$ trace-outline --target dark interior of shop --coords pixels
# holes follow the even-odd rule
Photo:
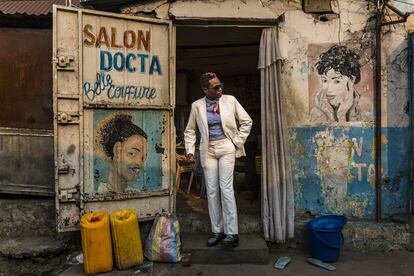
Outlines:
[[[201,166],[198,162],[194,167],[190,166],[183,160],[185,152],[183,139],[183,135],[191,108],[191,103],[204,96],[199,84],[199,78],[202,73],[209,72],[215,72],[224,85],[224,94],[229,94],[235,96],[253,120],[253,126],[250,134],[245,144],[246,156],[236,159],[236,163],[234,175],[234,186],[239,214],[260,214],[260,169],[258,159],[261,153],[260,144],[261,139],[260,112],[260,74],[257,68],[261,28],[247,27],[177,27],[176,39],[177,43],[176,56],[176,97],[175,122],[177,137],[177,165],[179,188],[177,195],[177,213],[207,213],[208,211]]]

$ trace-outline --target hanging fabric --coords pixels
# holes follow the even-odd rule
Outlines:
[[[261,76],[261,120],[262,142],[262,175],[261,179],[262,213],[262,219],[265,240],[283,243],[294,235],[294,206],[293,189],[290,158],[287,144],[288,132],[285,114],[285,105],[282,101],[281,88],[281,60],[280,51],[278,47],[278,30],[275,26],[274,28],[265,28],[262,32],[260,47],[258,68]]]

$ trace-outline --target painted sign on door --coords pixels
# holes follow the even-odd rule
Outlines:
[[[54,104],[55,120],[54,124],[57,225],[59,231],[77,230],[82,213],[103,210],[110,212],[128,208],[134,208],[140,219],[151,218],[162,210],[171,211],[174,205],[173,184],[172,180],[175,167],[173,125],[174,91],[173,87],[174,63],[172,47],[172,21],[159,20],[55,6],[54,11],[53,48],[54,72]]]
[[[99,17],[92,15],[84,15],[82,28],[83,62],[84,66],[82,92],[84,102],[90,104],[131,105],[150,105],[157,106],[169,104],[169,73],[168,58],[169,50],[168,43],[169,25],[155,25],[151,23],[122,19],[115,20],[107,17]]]

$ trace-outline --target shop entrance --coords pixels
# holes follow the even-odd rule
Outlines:
[[[205,187],[201,167],[198,162],[193,169],[182,159],[185,154],[183,135],[191,108],[191,103],[204,96],[199,84],[199,78],[202,73],[209,72],[215,72],[224,84],[224,93],[235,96],[253,120],[253,125],[250,135],[247,140],[245,146],[247,156],[237,159],[234,176],[234,186],[239,216],[248,215],[254,215],[260,221],[260,160],[261,150],[260,146],[261,138],[260,109],[260,73],[257,68],[259,51],[259,47],[262,28],[256,27],[210,27],[204,26],[200,27],[176,26],[176,100],[175,117],[177,152],[177,177],[178,187],[176,200],[177,212],[181,214],[196,213],[203,213],[208,214],[207,200],[205,194]]]

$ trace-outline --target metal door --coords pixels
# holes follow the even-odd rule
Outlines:
[[[58,231],[69,231],[78,229],[80,217],[83,213],[101,210],[113,211],[128,208],[134,208],[141,219],[151,218],[161,210],[172,211],[174,205],[173,176],[175,169],[175,142],[173,122],[173,114],[175,94],[174,80],[175,68],[174,33],[171,21],[150,19],[88,10],[54,6],[53,17],[53,79],[54,113],[55,170],[57,221]]]

